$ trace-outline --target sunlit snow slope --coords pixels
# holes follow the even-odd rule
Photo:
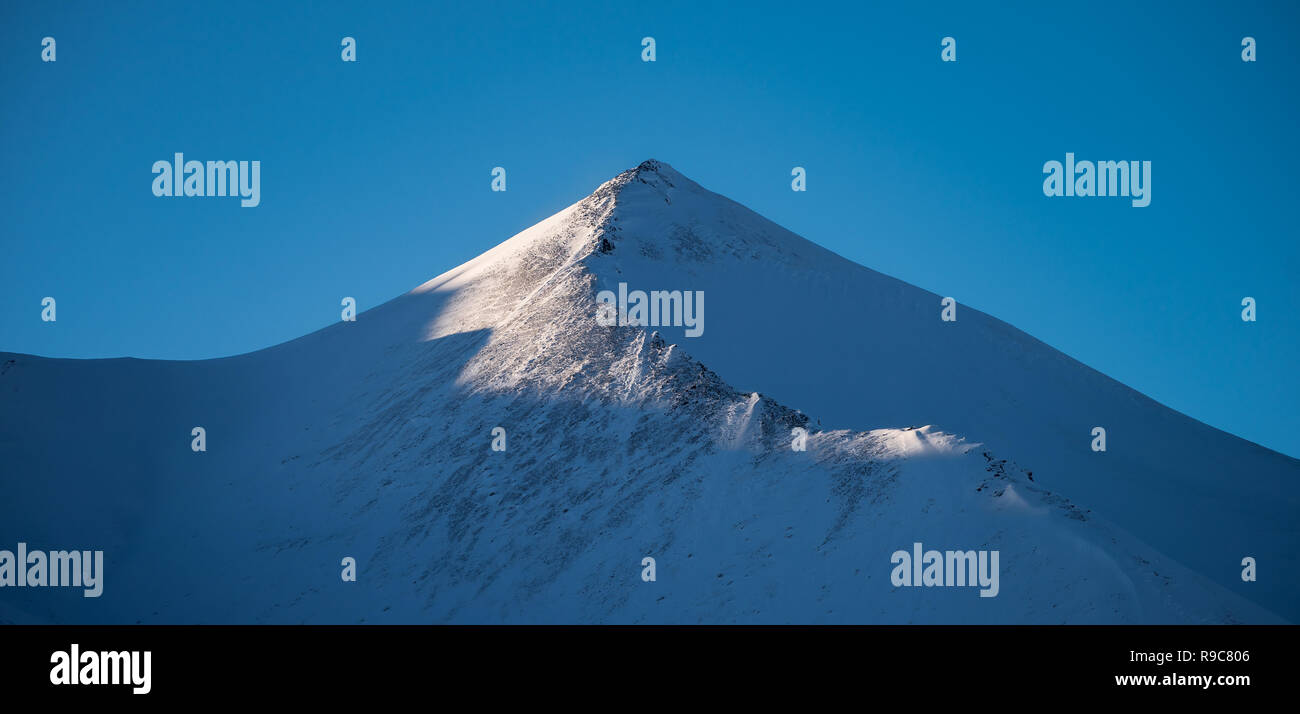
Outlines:
[[[0,622],[605,622],[625,623],[935,622],[1270,622],[1300,618],[1295,485],[1300,463],[1175,413],[994,319],[961,305],[957,323],[939,321],[939,297],[843,260],[653,161],[617,176],[586,198],[477,258],[356,319],[258,353],[208,361],[60,360],[0,352],[0,549],[103,549],[107,563],[103,597],[84,599],[78,589],[0,588]],[[633,289],[703,290],[705,334],[686,338],[682,329],[598,326],[595,294],[621,282]],[[894,587],[890,555],[916,542],[937,550],[999,550],[999,593],[984,599],[971,587]],[[810,428],[807,452],[791,451],[791,429]],[[1241,558],[1257,558],[1259,581],[1241,582]],[[1092,453],[1090,430],[1105,426],[1109,450]],[[189,450],[193,426],[207,429],[208,451]],[[357,582],[340,579],[344,556],[358,559]],[[505,453],[488,448],[497,425],[508,431]],[[642,558],[656,558],[657,579],[642,582]]]

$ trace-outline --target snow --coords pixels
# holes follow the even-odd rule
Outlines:
[[[208,361],[59,360],[0,352],[0,549],[24,540],[34,548],[105,549],[105,594],[94,601],[63,590],[0,589],[0,619],[21,622],[895,623],[922,622],[1210,623],[1295,621],[1300,614],[1295,571],[1298,462],[1175,413],[987,315],[959,304],[957,323],[939,321],[940,297],[844,260],[685,178],[666,164],[651,161],[617,176],[580,201],[457,268],[347,322],[254,354]],[[709,306],[702,337],[684,337],[682,328],[597,326],[595,294],[622,281],[635,288],[704,290]],[[894,588],[889,555],[916,542],[932,549],[1000,550],[1000,594],[982,599],[974,588]],[[1260,562],[1260,582],[1242,583],[1240,560],[1249,555]],[[190,452],[190,428],[207,428],[208,452]],[[1090,451],[1090,429],[1107,428],[1108,452]],[[340,559],[357,558],[358,582],[342,583]],[[790,450],[792,428],[809,429],[807,452]],[[505,453],[488,448],[495,425],[509,433]],[[657,581],[641,582],[641,559],[656,558]]]

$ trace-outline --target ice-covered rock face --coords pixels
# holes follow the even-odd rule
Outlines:
[[[180,363],[125,360],[73,361],[0,354],[0,434],[8,497],[0,501],[0,547],[20,540],[52,549],[95,546],[106,551],[105,595],[93,601],[16,589],[0,591],[0,617],[20,622],[1267,622],[1294,614],[1296,582],[1287,575],[1268,589],[1230,591],[1240,557],[1294,559],[1294,461],[1256,448],[1168,411],[990,317],[964,308],[956,324],[940,323],[938,297],[843,260],[653,160],[616,176],[586,198],[392,302],[294,342],[236,358]],[[700,290],[707,295],[707,331],[691,338],[678,326],[601,326],[596,295],[621,284],[644,290]],[[998,553],[997,588],[901,583],[895,555],[922,550]],[[1144,445],[1085,457],[1094,418]],[[189,429],[198,423],[208,429],[208,452],[189,452]],[[1233,464],[1252,470],[1253,482],[1227,484],[1222,469]],[[1155,544],[1150,534],[1167,526],[1189,541]],[[356,557],[357,582],[343,583],[337,563]],[[1205,514],[1210,500],[1216,507],[1190,536],[1182,519]],[[645,581],[645,558],[654,558],[655,580]],[[74,432],[82,449],[64,448],[65,434]]]

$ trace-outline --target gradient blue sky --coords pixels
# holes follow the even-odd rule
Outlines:
[[[1193,417],[1288,454],[1300,455],[1295,409],[1300,393],[1299,247],[1295,228],[1298,3],[1103,3],[1097,8],[1047,3],[761,3],[731,6],[705,3],[59,3],[22,1],[0,5],[0,209],[0,350],[66,357],[124,356],[193,359],[244,353],[296,337],[337,321],[341,296],[355,296],[364,311],[456,265],[585,195],[614,174],[652,157],[848,258],[995,315],[1113,377]],[[236,199],[166,199],[151,195],[151,164],[178,151],[193,159],[261,160],[262,204],[241,209]],[[1139,210],[1121,199],[1046,199],[1041,166],[1069,151],[1084,159],[1152,160],[1152,204]],[[1239,42],[1248,35],[1258,39],[1258,63],[1242,63]],[[658,42],[658,62],[640,62],[640,39],[649,34]],[[940,38],[958,40],[958,63],[940,63]],[[490,192],[490,169],[507,167],[509,191]],[[340,39],[357,38],[358,63],[340,62]],[[808,168],[808,192],[790,191],[790,169]],[[58,323],[40,321],[40,300],[58,298]],[[1242,296],[1258,299],[1258,323],[1240,320]],[[40,39],[57,38],[57,63],[40,62]]]

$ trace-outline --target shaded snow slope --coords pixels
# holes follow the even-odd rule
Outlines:
[[[937,297],[834,256],[655,162],[647,162],[481,256],[360,317],[268,350],[210,361],[62,360],[0,353],[0,548],[102,548],[107,562],[103,598],[85,600],[74,590],[0,588],[0,619],[22,622],[1264,622],[1296,618],[1294,461],[1205,427],[1158,405],[991,318],[963,307],[955,326],[939,322]],[[599,327],[594,294],[621,281],[633,288],[706,291],[705,334],[683,339],[680,328]],[[928,549],[1000,550],[1000,594],[982,599],[975,588],[894,588],[889,555],[918,541]],[[1238,563],[1245,554],[1261,560],[1262,581],[1240,588]],[[1090,453],[1088,430],[1099,423],[1110,433],[1110,452]],[[191,453],[189,432],[197,424],[208,429],[208,452]],[[790,451],[791,428],[811,428],[807,452]],[[357,558],[358,582],[341,582],[339,560]],[[507,452],[488,448],[496,425],[507,429]],[[644,556],[657,560],[657,581],[640,581]]]
[[[1192,420],[1081,364],[1003,322],[960,304],[956,323],[940,321],[941,297],[852,263],[801,238],[732,201],[708,191],[663,164],[654,163],[621,192],[611,231],[614,249],[591,264],[603,287],[621,280],[632,286],[686,286],[707,293],[708,327],[701,337],[682,340],[681,330],[664,329],[666,339],[682,342],[692,354],[736,384],[760,385],[766,395],[795,404],[826,427],[863,428],[933,424],[1016,457],[1043,487],[1066,494],[1124,525],[1147,542],[1225,586],[1296,618],[1300,614],[1298,461]],[[1271,563],[1272,576],[1242,583],[1240,560],[1247,555]],[[1092,452],[1092,429],[1099,425],[1107,430],[1107,452]]]

